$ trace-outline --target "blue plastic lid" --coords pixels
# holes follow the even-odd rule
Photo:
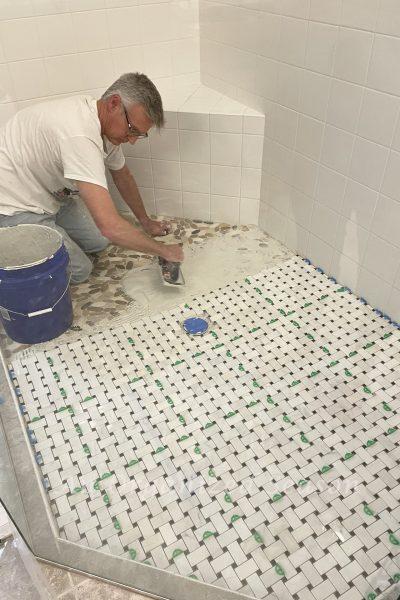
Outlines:
[[[185,331],[189,334],[194,335],[199,335],[203,334],[208,330],[209,326],[207,320],[197,317],[191,317],[186,319],[183,323],[183,327]]]

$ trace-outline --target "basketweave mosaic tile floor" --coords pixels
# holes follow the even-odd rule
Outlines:
[[[400,332],[345,289],[296,257],[281,265],[197,298],[186,305],[48,350],[17,357],[9,368],[61,538],[259,598],[313,600],[395,598],[400,580]],[[212,330],[202,337],[188,337],[179,326],[185,316],[204,313],[210,318]]]

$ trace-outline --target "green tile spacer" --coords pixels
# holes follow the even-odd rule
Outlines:
[[[201,448],[198,446],[197,445],[194,449],[194,452],[199,455],[201,454]]]
[[[274,303],[271,299],[266,297],[265,299],[269,304],[274,305]]]
[[[302,309],[307,308],[313,304],[310,302],[308,302],[301,307]]]
[[[355,456],[355,453],[353,452],[349,452],[345,454],[344,459],[344,460],[348,460]]]
[[[364,394],[365,393],[372,394],[372,392],[369,388],[369,387],[364,384],[363,387]]]
[[[195,353],[192,358],[195,358],[200,356],[204,354],[204,351],[200,351],[200,352]]]
[[[58,413],[59,413],[67,410],[68,408],[67,406],[63,406],[61,407],[58,409],[57,409],[53,412]]]
[[[47,357],[47,361],[50,367],[53,367],[54,365],[53,360],[49,357]]]
[[[86,402],[90,400],[94,399],[94,396],[87,396],[80,402]]]
[[[210,331],[210,333],[213,337],[217,339],[218,337],[217,333],[214,331]]]
[[[189,309],[190,307],[186,302],[184,305],[184,309],[185,308]]]
[[[117,530],[121,530],[121,526],[117,518],[116,520],[115,518],[114,523],[114,528]]]
[[[176,549],[173,551],[172,558],[173,559],[174,559],[178,557],[179,556],[184,553],[184,551],[180,549]]]
[[[234,339],[233,337],[231,341],[235,341],[242,338],[244,336],[242,335],[238,335],[234,337]]]
[[[134,340],[130,337],[127,338],[127,339],[129,343],[130,344],[134,346],[135,344]]]
[[[232,503],[233,502],[231,497],[227,492],[224,497],[224,500],[229,503]]]
[[[324,351],[322,352],[324,352],[329,355],[330,355],[330,353],[329,349],[324,346],[320,348]]]
[[[231,523],[233,523],[240,519],[241,517],[240,515],[234,514],[231,518]]]
[[[275,323],[279,320],[276,318],[273,319],[268,322],[269,326],[270,325]]]
[[[370,516],[374,516],[375,514],[373,510],[369,507],[367,503],[364,503],[363,510],[366,515]]]
[[[263,539],[261,535],[256,531],[255,531],[253,535],[253,536],[257,543],[263,543]]]
[[[366,344],[363,348],[364,349],[368,349],[374,346],[375,344],[375,342],[370,342]]]
[[[216,473],[215,472],[211,467],[208,471],[208,475],[211,477],[216,477]]]
[[[298,324],[299,323],[293,320],[290,321],[295,327],[300,328],[300,325]]]
[[[333,361],[327,366],[332,367],[333,367],[337,365],[338,363],[339,365],[339,361],[338,360],[334,360],[336,361]]]
[[[279,493],[275,494],[272,498],[272,502],[276,502],[280,500],[284,497],[284,493]]]
[[[87,444],[84,444],[83,447],[83,449],[86,454],[90,454],[90,449]]]
[[[205,531],[203,535],[203,540],[209,539],[208,538],[216,535],[215,532],[209,531]]]
[[[151,566],[151,564],[150,560],[146,559],[148,560],[144,560],[143,559],[142,564],[145,564]]]
[[[230,358],[231,356],[232,358],[232,355],[230,351],[229,350],[226,352],[226,356]]]
[[[344,374],[348,377],[352,377],[353,376],[351,372],[351,371],[346,368],[344,372],[346,373]]]
[[[135,383],[143,379],[143,377],[141,376],[137,376],[139,377],[136,377],[132,379],[131,378],[131,383]]]
[[[204,429],[207,429],[215,425],[217,423],[215,422],[209,422],[205,424]]]
[[[250,330],[250,333],[253,333],[261,329],[261,327],[259,326],[257,327],[255,327]]]
[[[83,487],[75,487],[72,493],[75,493],[73,494],[81,492],[83,489]]]
[[[67,394],[64,388],[60,388],[60,392],[62,397],[65,398],[67,397]]]
[[[258,388],[260,388],[261,387],[255,379],[253,379],[252,383],[253,387]]]
[[[69,405],[67,408],[69,415],[70,413],[73,417],[75,413],[74,412],[74,408],[73,410],[72,406]]]
[[[177,360],[174,364],[173,362],[172,366],[177,366],[185,362],[184,361],[182,358],[182,360]]]
[[[390,533],[389,537],[389,541],[394,545],[400,545],[400,540],[392,533]]]
[[[191,578],[195,580],[198,580],[198,578],[195,574],[191,574],[190,576],[189,574],[189,578]]]
[[[258,401],[253,400],[253,401],[249,403],[246,407],[246,408],[250,408],[255,406],[260,402]]]
[[[346,287],[342,287],[334,291],[337,293],[341,293],[345,292],[347,288]]]
[[[351,357],[352,357],[358,354],[358,353],[357,351],[354,351],[350,352],[348,356]]]
[[[292,422],[289,417],[285,414],[283,417],[283,421],[287,423],[292,423]]]
[[[268,395],[266,399],[267,403],[271,404],[271,405],[275,404],[274,401],[270,395]]]
[[[300,481],[299,479],[298,485],[302,487],[306,485],[308,482],[307,480],[301,479]]]
[[[215,350],[220,348],[224,346],[224,343],[219,343],[211,348],[213,349],[211,350]]]
[[[392,409],[388,403],[387,402],[383,402],[383,407],[385,411],[390,411],[391,413]]]
[[[236,411],[232,411],[230,412],[226,415],[225,416],[226,419],[230,418],[236,414]]]
[[[149,374],[151,375],[153,374],[153,370],[152,369],[149,365],[145,365],[145,367]]]
[[[104,494],[103,496],[103,500],[105,504],[109,504],[110,502],[110,500],[108,494]]]
[[[142,352],[138,351],[136,351],[136,355],[140,358],[143,359],[143,355]]]
[[[325,299],[329,297],[329,294],[324,294],[326,295],[322,295],[318,300],[320,300],[320,301]]]
[[[75,429],[78,434],[82,434],[82,430],[80,426],[79,425],[75,425]]]
[[[366,600],[374,600],[378,597],[377,596],[374,592],[369,593],[366,597]]]
[[[128,462],[127,467],[130,467],[135,465],[139,463],[139,460],[137,459],[132,459],[132,460]]]
[[[370,447],[374,445],[377,441],[376,439],[371,439],[366,442],[365,447]]]
[[[137,551],[133,549],[129,549],[129,554],[131,559],[134,560],[135,560],[137,555]]]
[[[163,385],[159,380],[155,380],[155,382],[158,388],[162,390],[163,389]]]
[[[166,450],[166,447],[158,447],[155,451],[156,454],[160,453]]]
[[[97,478],[93,486],[94,489],[98,491],[99,491],[100,478]]]
[[[382,339],[386,339],[392,336],[394,334],[391,332],[384,334],[382,338]]]
[[[189,437],[188,435],[184,435],[180,437],[178,441],[181,442],[186,440],[190,438]]]
[[[387,432],[388,435],[392,434],[397,431],[397,427],[391,427],[393,428],[389,428]]]
[[[31,422],[35,422],[41,419],[41,417],[39,416],[35,416],[34,419],[33,417]]]
[[[314,371],[308,376],[311,378],[316,376],[321,373],[320,372],[320,371]]]
[[[179,420],[182,424],[186,424],[185,418],[183,416],[179,416]]]
[[[279,576],[284,577],[285,575],[285,573],[282,567],[278,564],[276,564],[275,569],[275,571]]]
[[[308,439],[303,432],[300,436],[301,441],[304,443],[310,443]]]
[[[245,371],[244,367],[242,366],[244,365],[240,363],[239,366],[239,371],[243,371],[241,372]]]
[[[287,312],[286,316],[290,316],[295,313],[295,310],[291,310],[293,311]]]
[[[249,279],[247,278],[246,277],[244,281],[248,284],[250,284],[251,283]]]
[[[112,476],[114,474],[110,472],[106,472],[101,476],[101,480],[107,479],[108,478]]]
[[[289,386],[290,388],[294,387],[302,382],[300,380],[296,380],[292,382]]]
[[[392,578],[395,583],[400,582],[400,572],[396,573],[395,573]]]
[[[166,396],[167,403],[171,405],[172,406],[174,406],[174,403],[172,399],[168,396]]]
[[[56,371],[55,373],[54,371],[53,376],[56,382],[59,382],[60,380],[59,374]]]
[[[312,341],[315,341],[315,338],[310,334],[306,334],[306,337]]]
[[[282,309],[278,309],[278,312],[284,316],[287,316],[285,311]]]
[[[262,293],[262,291],[258,288],[254,288],[255,291],[261,295]]]
[[[332,468],[332,466],[330,465],[324,465],[321,469],[321,473],[324,473],[322,474],[329,472]]]

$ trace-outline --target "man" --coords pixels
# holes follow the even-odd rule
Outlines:
[[[168,234],[169,223],[151,220],[147,215],[136,184],[125,162],[120,144],[127,142],[133,144],[142,138],[146,138],[151,127],[161,128],[164,123],[163,107],[160,95],[153,83],[143,74],[129,73],[122,76],[110,86],[98,101],[87,95],[80,95],[46,102],[25,108],[10,119],[0,131],[0,227],[29,223],[45,225],[58,230],[62,235],[71,260],[71,282],[76,283],[85,281],[91,273],[92,263],[86,254],[103,250],[110,243],[149,254],[160,256],[169,261],[180,262],[184,259],[180,244],[163,244],[148,237]],[[120,216],[115,207],[107,187],[105,167],[109,169],[119,192],[142,226],[144,233]]]

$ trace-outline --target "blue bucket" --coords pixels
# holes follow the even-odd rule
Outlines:
[[[61,236],[56,230],[40,225],[20,225],[12,227],[0,228],[0,319],[8,336],[14,341],[25,344],[33,344],[48,341],[60,335],[71,326],[73,319],[72,305],[69,284],[70,277],[69,256]]]

